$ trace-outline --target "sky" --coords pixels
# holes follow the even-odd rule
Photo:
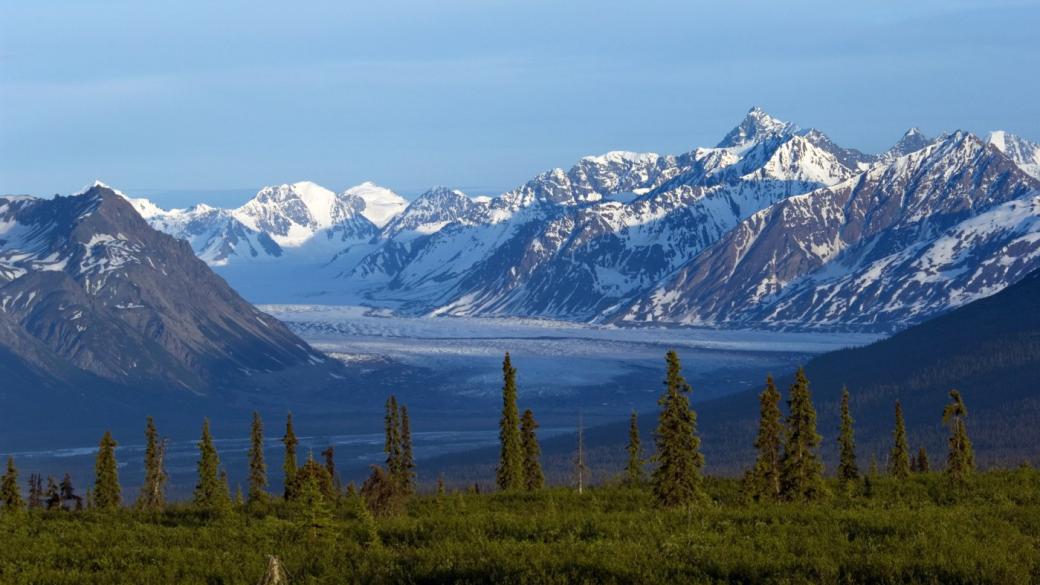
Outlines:
[[[190,204],[237,205],[262,185],[311,180],[337,191],[369,179],[411,196],[432,185],[448,185],[477,195],[502,192],[551,167],[568,167],[582,156],[616,149],[676,153],[714,144],[755,104],[782,119],[823,130],[840,144],[874,152],[886,149],[911,125],[933,134],[960,128],[981,133],[1000,128],[1040,141],[1040,2],[933,0],[848,2],[694,1],[475,0],[285,1],[0,0],[0,193],[37,194],[72,193],[96,179],[170,207]]]

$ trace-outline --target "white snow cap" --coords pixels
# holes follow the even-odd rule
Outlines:
[[[123,193],[98,179],[95,179],[92,184],[90,184],[84,187],[79,191],[74,194],[77,195],[82,195],[88,192],[94,188],[102,188],[110,190],[119,195],[123,195]]]
[[[343,191],[342,196],[346,197],[355,196],[364,201],[365,205],[362,215],[378,227],[383,227],[394,217],[399,214],[407,207],[408,201],[391,190],[369,181],[367,181]]]
[[[655,153],[642,153],[627,151],[611,151],[601,155],[585,156],[582,160],[601,165],[624,162],[637,163],[653,162],[661,157]]]
[[[986,141],[992,145],[1014,161],[1021,169],[1035,178],[1040,178],[1040,145],[1008,132],[1001,130],[989,132]]]
[[[334,211],[337,196],[331,191],[311,181],[296,182],[290,186],[291,191],[303,202],[318,225],[325,227],[333,225]]]

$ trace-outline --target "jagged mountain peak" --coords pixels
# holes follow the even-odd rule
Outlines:
[[[748,112],[744,119],[717,144],[718,148],[739,148],[774,137],[790,135],[796,133],[799,129],[797,125],[774,118],[758,106],[754,106]]]
[[[240,210],[272,203],[283,203],[289,201],[301,201],[316,219],[325,219],[330,217],[336,201],[336,195],[330,190],[310,181],[302,181],[290,184],[284,184],[264,187],[248,202]]]
[[[746,219],[650,293],[632,303],[623,313],[622,320],[791,327],[839,327],[851,325],[882,330],[896,328],[1000,289],[1040,263],[1040,241],[1035,236],[1040,225],[1040,183],[1026,175],[1010,159],[969,132],[959,131],[941,136],[924,148],[878,165],[841,183],[784,199]]]
[[[928,137],[918,127],[911,127],[902,136],[890,149],[881,155],[882,159],[892,159],[900,157],[922,149],[926,147],[934,141]]]
[[[418,196],[415,201],[425,200],[427,201],[445,197],[450,198],[467,197],[463,191],[442,185],[437,185],[428,189]]]
[[[903,138],[919,137],[926,138],[926,137],[920,129],[920,128],[915,126],[910,128],[904,133]]]
[[[115,194],[125,196],[121,191],[112,187],[99,179],[95,179],[93,182],[85,186],[77,192],[73,194],[73,196],[86,194],[96,189],[102,189],[110,191]]]
[[[383,240],[398,237],[411,238],[422,235],[427,235],[438,231],[446,225],[462,218],[472,209],[478,205],[462,191],[443,186],[436,186],[427,190],[410,203],[402,212],[394,217],[381,231],[380,236]]]
[[[992,145],[1010,158],[1026,172],[1036,178],[1040,178],[1040,144],[1035,143],[1016,135],[1002,130],[989,132],[986,138],[986,142]]]
[[[855,168],[855,164],[846,164],[833,150],[823,147],[808,137],[795,135],[778,146],[760,168],[755,172],[758,176],[774,180],[793,181],[802,181],[808,183],[815,183],[821,186],[834,184],[851,176]]]
[[[828,136],[820,130],[812,128],[797,133],[817,147],[831,154],[846,167],[853,170],[865,170],[875,161],[876,157],[862,152],[856,149],[839,146]]]
[[[299,247],[306,243],[319,231],[349,221],[362,214],[365,204],[361,198],[337,196],[334,192],[310,181],[302,181],[296,183],[265,187],[258,192],[256,196],[244,205],[232,212],[234,217],[252,230],[266,233],[283,247]]]
[[[990,149],[986,143],[976,135],[968,131],[959,130],[942,134],[931,140],[923,147],[899,156],[890,155],[882,164],[875,165],[866,173],[870,180],[884,180],[898,185],[913,184],[920,190],[919,181],[927,181],[931,183],[950,181],[963,171],[975,172],[984,171],[979,164],[980,159],[991,157],[1002,159],[1005,165],[1009,163],[1008,158],[995,149]]]

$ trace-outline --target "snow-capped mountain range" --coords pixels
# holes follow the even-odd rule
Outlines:
[[[239,208],[231,210],[219,209],[202,204],[186,209],[163,210],[146,199],[127,197],[138,212],[156,228],[190,242],[199,256],[211,265],[221,266],[237,260],[281,258],[287,250],[299,251],[330,257],[352,243],[365,242],[378,235],[383,226],[407,207],[407,201],[391,191],[371,183],[363,183],[338,195],[310,181],[262,188],[255,197]]]
[[[676,155],[622,152],[586,157],[569,169],[552,169],[495,198],[473,198],[450,188],[436,187],[409,202],[371,182],[337,193],[308,182],[264,188],[249,203],[231,211],[204,206],[165,212],[143,199],[129,201],[156,228],[189,241],[195,251],[249,298],[282,302],[329,299],[379,305],[414,314],[538,316],[619,324],[673,324],[750,327],[897,329],[1004,288],[1040,265],[1040,146],[1003,131],[982,138],[961,131],[930,138],[912,128],[888,151],[874,155],[839,146],[817,129],[803,130],[755,108],[715,146]],[[268,284],[282,281],[275,299]]]

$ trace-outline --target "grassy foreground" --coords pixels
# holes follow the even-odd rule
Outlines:
[[[0,584],[256,584],[264,574],[269,554],[278,555],[292,583],[765,583],[1040,583],[1040,473],[1026,469],[976,474],[965,487],[954,489],[941,474],[918,475],[906,480],[875,478],[869,495],[830,496],[814,504],[746,504],[741,499],[738,480],[707,479],[711,503],[687,509],[656,509],[647,489],[604,486],[579,494],[560,487],[530,494],[449,494],[414,497],[403,514],[364,521],[354,501],[341,501],[322,515],[275,504],[266,517],[238,511],[216,519],[202,517],[187,507],[174,506],[159,516],[133,512],[27,512],[0,514]]]

